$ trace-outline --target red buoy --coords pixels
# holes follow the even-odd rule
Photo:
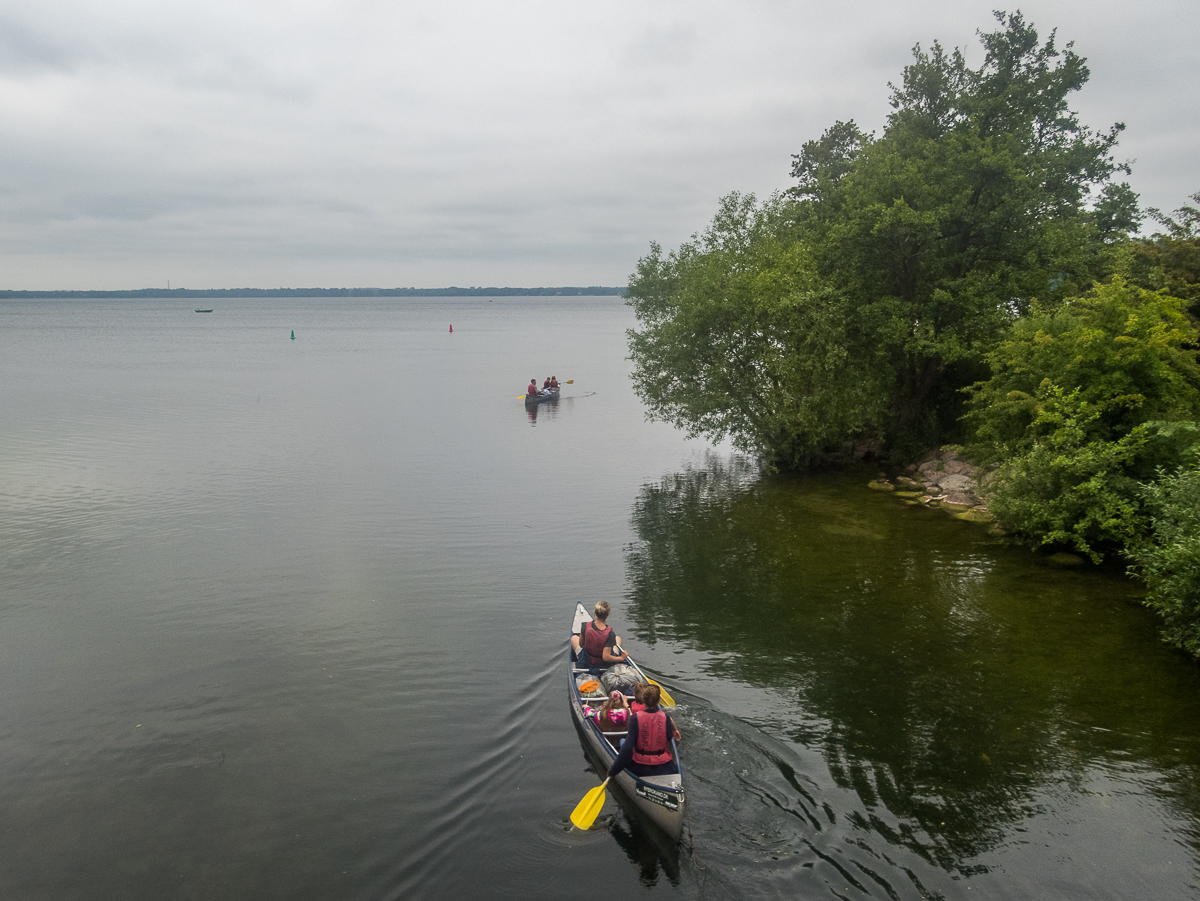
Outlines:
[[[450,324],[449,331],[451,333],[453,333],[453,328],[452,324]]]

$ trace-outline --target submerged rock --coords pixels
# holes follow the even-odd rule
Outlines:
[[[1057,566],[1076,566],[1084,564],[1087,561],[1081,556],[1068,552],[1058,552],[1047,556],[1047,561]]]
[[[867,483],[870,489],[878,491],[891,492],[895,491],[895,486],[883,479],[877,479]]]
[[[985,510],[982,511],[976,508],[972,508],[961,512],[955,513],[954,517],[963,521],[978,522],[992,522],[993,516]]]

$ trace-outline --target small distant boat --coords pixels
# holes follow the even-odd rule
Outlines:
[[[198,313],[209,313],[214,312],[212,308],[208,309],[196,309],[195,312]]]
[[[550,394],[526,395],[524,399],[526,404],[530,405],[544,402],[558,400],[562,388],[552,389]]]

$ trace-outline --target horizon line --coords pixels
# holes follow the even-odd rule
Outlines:
[[[228,297],[264,297],[275,296],[308,297],[339,296],[352,297],[427,296],[624,296],[626,288],[611,286],[506,287],[488,286],[450,287],[440,288],[211,288],[203,289],[181,288],[151,288],[104,290],[96,289],[71,289],[35,290],[0,289],[0,299],[44,299],[67,298],[94,299],[113,298]]]

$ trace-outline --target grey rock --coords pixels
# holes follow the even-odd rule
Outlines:
[[[942,499],[944,504],[949,504],[957,506],[961,506],[967,509],[973,508],[979,504],[979,499],[971,493],[959,491],[948,491]]]
[[[951,491],[967,493],[973,493],[975,490],[975,484],[973,479],[966,475],[958,474],[950,474],[948,475],[943,475],[938,479],[938,483],[944,491]]]

